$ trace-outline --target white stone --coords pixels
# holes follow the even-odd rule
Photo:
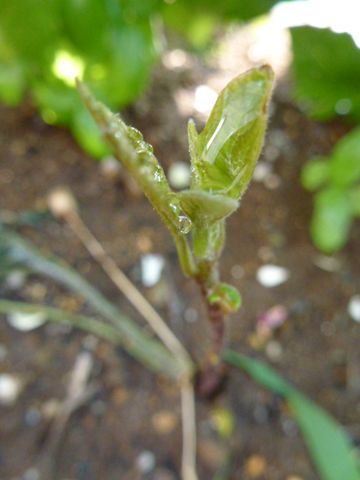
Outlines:
[[[11,272],[6,276],[5,283],[6,287],[10,290],[14,290],[15,291],[20,289],[24,286],[26,278],[26,273],[20,270],[15,270]]]
[[[111,180],[115,180],[119,178],[120,178],[122,168],[120,162],[116,160],[116,158],[112,156],[107,156],[102,159],[99,165],[100,170],[103,175],[108,179]]]
[[[217,93],[213,89],[206,85],[201,85],[196,88],[195,92],[194,105],[195,110],[203,114],[208,115],[211,111],[214,105],[217,98]]]
[[[70,214],[76,211],[77,207],[75,199],[70,191],[67,187],[57,187],[48,194],[47,200],[48,206],[52,214],[56,217],[65,217]]]
[[[270,174],[272,170],[272,168],[270,164],[265,162],[258,162],[255,168],[253,173],[253,177],[254,181],[263,182]]]
[[[44,313],[40,312],[29,313],[25,312],[12,312],[7,315],[7,321],[9,325],[18,330],[25,332],[33,330],[43,325],[46,321],[46,316]]]
[[[143,473],[146,474],[150,472],[154,469],[156,462],[156,461],[155,457],[153,453],[149,451],[144,451],[142,452],[141,452],[136,461],[138,469]]]
[[[267,264],[262,266],[257,270],[256,277],[259,283],[265,287],[269,288],[277,286],[287,281],[290,276],[290,272],[286,268],[270,264]]]
[[[348,304],[348,313],[353,320],[360,323],[360,293],[356,295],[352,296]]]
[[[160,280],[161,274],[165,264],[165,261],[163,256],[159,254],[147,254],[141,257],[141,276],[142,282],[145,287],[151,287],[155,285]]]
[[[22,387],[22,383],[19,378],[10,374],[4,373],[0,375],[0,404],[2,405],[9,406],[13,405],[16,401],[21,391]]]
[[[273,361],[278,361],[282,358],[283,351],[282,347],[280,343],[274,340],[270,340],[267,344],[265,348],[265,352],[269,359]]]
[[[169,167],[168,174],[168,179],[171,185],[175,188],[180,189],[184,189],[189,186],[190,182],[191,173],[189,164],[184,162],[175,162]]]

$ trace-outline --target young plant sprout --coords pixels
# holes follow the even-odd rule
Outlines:
[[[231,365],[244,371],[259,383],[283,398],[297,421],[322,480],[360,480],[359,466],[351,443],[335,420],[264,363],[225,348],[226,329],[225,316],[237,311],[241,304],[241,297],[236,288],[221,281],[219,273],[219,262],[225,241],[225,225],[227,217],[238,209],[242,197],[249,183],[264,140],[268,114],[268,107],[273,85],[273,73],[269,65],[250,70],[231,81],[220,94],[202,132],[198,133],[193,120],[189,121],[188,132],[191,167],[190,189],[176,192],[171,189],[163,170],[149,145],[138,130],[125,124],[119,116],[114,114],[93,97],[85,85],[77,83],[81,98],[93,116],[115,156],[127,169],[168,228],[174,240],[183,273],[197,282],[207,308],[208,318],[212,328],[212,340],[206,356],[198,365],[162,318],[120,269],[84,223],[75,200],[67,188],[56,189],[48,198],[49,210],[72,230],[118,288],[139,312],[153,331],[155,337],[121,312],[118,308],[74,269],[58,258],[46,255],[15,232],[16,221],[0,221],[0,259],[5,269],[22,268],[55,281],[81,296],[97,315],[96,317],[66,312],[58,308],[0,299],[0,313],[42,314],[48,321],[64,323],[94,334],[122,348],[149,369],[161,374],[177,384],[181,395],[183,443],[182,454],[182,480],[198,480],[196,468],[196,427],[194,386],[198,395],[208,398],[217,393],[226,373],[224,364]],[[51,477],[55,462],[50,462],[42,477],[47,480]]]
[[[268,106],[272,91],[274,75],[271,68],[266,65],[249,71],[233,79],[220,94],[202,132],[198,133],[193,119],[188,122],[188,136],[191,165],[191,177],[190,188],[179,192],[172,191],[163,170],[154,154],[152,146],[145,142],[141,133],[134,128],[126,125],[119,116],[112,113],[92,96],[85,85],[78,83],[80,95],[99,127],[117,159],[129,170],[169,230],[175,243],[183,273],[197,281],[207,306],[208,317],[213,329],[213,340],[209,351],[199,371],[198,382],[198,392],[206,396],[216,391],[223,377],[223,364],[221,359],[225,335],[225,315],[235,312],[241,304],[241,297],[236,288],[220,281],[218,261],[224,248],[226,218],[237,210],[241,199],[249,183],[263,144],[268,116]]]

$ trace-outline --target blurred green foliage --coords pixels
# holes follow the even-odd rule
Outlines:
[[[343,33],[339,34],[327,29],[321,29],[310,27],[298,27],[291,30],[293,49],[293,68],[295,84],[295,98],[306,113],[316,120],[329,120],[340,115],[349,121],[360,122],[360,52],[350,35]],[[314,244],[325,253],[332,253],[343,247],[347,240],[353,219],[360,215],[360,128],[356,128],[337,143],[329,158],[323,157],[314,158],[304,168],[302,174],[303,185],[310,191],[315,192],[314,207],[310,230]]]
[[[28,91],[46,123],[69,126],[80,145],[92,155],[99,158],[106,154],[107,150],[93,121],[83,107],[73,87],[74,76],[78,76],[87,83],[100,99],[113,108],[120,109],[134,100],[147,84],[153,65],[161,52],[164,22],[168,28],[180,32],[194,49],[200,50],[209,45],[214,37],[214,31],[221,21],[236,20],[247,20],[268,11],[278,0],[257,0],[249,1],[228,0],[222,3],[203,0],[179,0],[175,2],[162,0],[0,0],[0,100],[10,105],[18,105]]]
[[[92,86],[99,96],[110,105],[120,108],[135,99],[145,86],[154,63],[159,53],[159,47],[155,16],[161,5],[161,0],[121,0],[12,0],[2,0],[0,4],[0,99],[11,105],[15,105],[23,99],[25,93],[29,88],[33,99],[46,122],[69,126],[79,142],[88,152],[97,157],[102,156],[106,149],[92,120],[82,105],[73,87],[74,75],[79,76]]]
[[[181,34],[187,39],[191,46],[198,50],[204,49],[209,43],[213,37],[214,31],[220,22],[243,21],[247,21],[258,16],[269,12],[270,10],[279,0],[226,0],[222,2],[215,0],[184,0],[170,1],[164,3],[162,13],[166,24],[173,30]]]
[[[314,243],[318,248],[327,253],[332,253],[345,245],[353,219],[360,216],[360,127],[357,127],[338,142],[329,158],[323,157],[315,158],[304,167],[302,174],[302,180],[304,187],[311,191],[315,192],[314,212],[311,224],[311,232]]]
[[[345,116],[355,121],[360,121],[360,91],[359,87],[360,75],[360,52],[350,35],[343,33],[335,33],[329,29],[322,29],[310,27],[299,27],[291,29],[293,52],[293,69],[295,80],[295,98],[309,115],[318,120],[327,120],[339,115]]]

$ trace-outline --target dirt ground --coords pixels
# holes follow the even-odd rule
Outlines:
[[[348,315],[346,309],[350,297],[360,291],[360,222],[353,226],[349,243],[330,263],[311,244],[308,232],[312,206],[311,197],[300,186],[300,168],[311,155],[328,153],[347,128],[339,123],[319,124],[305,118],[280,90],[275,96],[266,145],[261,161],[271,170],[264,181],[253,181],[238,212],[228,222],[227,244],[222,263],[222,278],[240,288],[244,306],[230,320],[230,343],[238,352],[253,353],[267,361],[304,392],[335,416],[345,427],[356,444],[360,444],[360,374],[359,351],[360,327]],[[179,480],[181,441],[180,407],[178,390],[168,382],[148,372],[121,351],[75,330],[47,324],[26,334],[11,328],[3,317],[0,325],[1,371],[15,375],[22,381],[22,390],[12,406],[0,406],[0,478],[4,480],[38,480],[39,463],[48,451],[51,413],[65,396],[70,373],[81,350],[90,349],[93,363],[92,377],[99,387],[94,396],[69,419],[63,440],[56,452],[56,478],[62,480]],[[66,185],[76,194],[84,220],[124,271],[154,303],[192,353],[197,357],[206,346],[207,328],[196,287],[181,276],[171,239],[145,199],[103,175],[99,166],[81,151],[66,130],[45,125],[28,103],[17,109],[0,107],[0,209],[17,212],[43,207],[47,193],[57,185]],[[198,401],[198,462],[200,480],[207,480],[227,460],[230,466],[227,479],[300,480],[318,479],[293,419],[280,400],[238,372],[233,371],[225,392],[210,405]],[[175,90],[197,84],[199,77],[182,70],[174,72],[160,69],[149,93],[124,113],[127,120],[142,130],[167,169],[173,161],[187,161],[185,128],[187,120],[179,111],[174,100]],[[52,219],[39,229],[23,228],[21,232],[39,246],[64,258],[131,317],[140,322],[140,318],[91,259],[69,229]],[[12,291],[4,284],[0,285],[0,296],[8,298],[44,303],[76,311],[90,311],[75,295],[32,275],[21,288]],[[257,317],[275,305],[284,305],[289,316],[265,347],[254,349],[254,335]],[[161,282],[154,288],[143,288],[140,279],[140,258],[149,251],[165,256],[166,265]],[[256,270],[267,262],[289,269],[290,278],[280,286],[265,289],[256,279]],[[213,412],[217,407],[234,414],[236,431],[230,440],[224,440],[217,431]]]

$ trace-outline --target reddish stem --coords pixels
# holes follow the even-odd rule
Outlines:
[[[201,282],[200,286],[203,297],[207,307],[208,314],[208,318],[212,327],[212,339],[210,347],[203,366],[199,369],[197,380],[197,392],[199,396],[209,399],[215,396],[221,389],[224,383],[226,376],[226,369],[222,359],[222,351],[224,347],[226,330],[226,325],[224,315],[219,304],[209,304],[207,297],[207,290]]]

